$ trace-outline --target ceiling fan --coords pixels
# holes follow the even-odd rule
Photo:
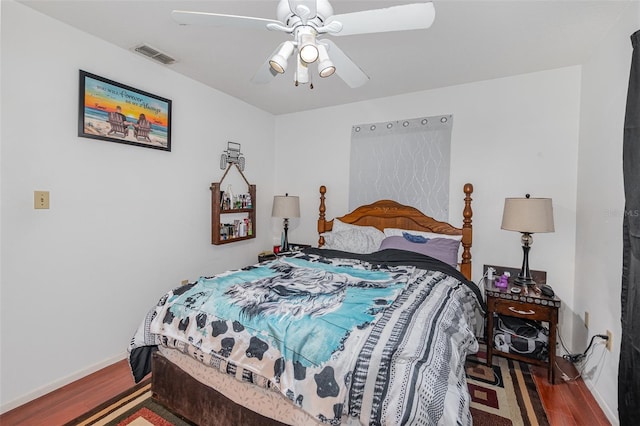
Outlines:
[[[295,52],[295,70],[294,79],[295,85],[311,83],[309,87],[313,88],[308,66],[316,62],[320,77],[328,77],[335,73],[351,88],[356,88],[366,83],[370,79],[338,46],[329,39],[324,38],[325,35],[341,36],[383,32],[422,29],[430,27],[435,17],[435,11],[432,2],[416,3],[343,14],[333,15],[333,9],[328,0],[280,0],[276,10],[277,20],[203,12],[174,10],[171,14],[173,19],[180,24],[191,25],[225,26],[264,30],[279,31],[292,35],[293,39],[281,43],[266,62],[261,66],[251,80],[256,83],[267,83],[287,69],[289,60]]]

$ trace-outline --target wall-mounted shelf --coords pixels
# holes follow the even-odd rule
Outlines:
[[[256,186],[249,183],[240,169],[236,164],[229,164],[220,182],[212,183],[210,188],[212,193],[212,219],[211,240],[212,244],[217,245],[226,244],[256,238]],[[231,167],[235,167],[241,175],[247,185],[247,192],[239,194],[235,196],[246,195],[235,202],[238,208],[228,207],[233,201],[229,202],[225,201],[224,192],[222,188],[222,183]],[[248,206],[246,205],[249,200],[251,204]]]

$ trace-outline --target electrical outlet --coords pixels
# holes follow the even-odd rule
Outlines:
[[[49,209],[49,195],[50,197],[49,191],[34,191],[34,209]]]
[[[613,335],[611,331],[607,329],[606,334],[608,339],[606,343],[606,349],[610,352],[612,351],[613,343]]]
[[[587,311],[585,311],[584,316],[584,322],[585,328],[589,329],[589,312]]]

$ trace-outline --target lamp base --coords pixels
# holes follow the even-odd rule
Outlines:
[[[518,277],[514,278],[513,283],[514,285],[523,286],[531,286],[536,285],[536,282],[530,277],[521,276],[519,275]]]
[[[284,238],[283,238],[281,250],[284,252],[288,252],[289,251],[288,232],[288,218],[284,218],[284,225],[283,223],[284,229]]]
[[[517,277],[513,281],[514,285],[525,286],[523,285],[531,286],[536,284],[532,278],[530,273],[528,255],[529,255],[530,247],[533,241],[531,234],[523,231],[521,240],[523,251],[523,261],[521,270]]]

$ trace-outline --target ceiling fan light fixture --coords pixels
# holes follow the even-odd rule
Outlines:
[[[435,9],[431,1],[358,11],[334,15],[329,0],[279,0],[276,12],[278,20],[256,17],[204,12],[173,10],[170,15],[180,25],[199,25],[222,26],[284,32],[291,36],[290,43],[281,43],[268,60],[263,62],[251,81],[257,84],[268,83],[279,74],[285,73],[291,57],[295,54],[295,82],[311,85],[312,78],[307,68],[308,64],[317,63],[318,72],[322,78],[336,74],[351,88],[358,88],[370,80],[369,76],[357,65],[330,39],[323,38],[327,35],[338,36],[379,33],[426,29],[432,24],[435,16]],[[323,49],[330,51],[331,57],[325,56]]]
[[[285,41],[282,45],[278,52],[269,60],[269,64],[272,69],[278,73],[282,74],[287,70],[288,61],[294,50],[294,43],[290,41]]]
[[[318,51],[317,47],[313,44],[307,44],[302,46],[300,50],[300,59],[304,62],[308,64],[315,62],[318,58]]]
[[[281,62],[278,58],[274,56],[269,62],[270,67],[275,71],[280,74],[284,73],[286,69],[286,62]]]
[[[334,74],[336,69],[334,64],[329,57],[325,46],[319,43],[317,47],[319,52],[318,65],[318,70],[320,77],[325,78],[330,76]]]
[[[336,69],[332,62],[329,60],[325,62],[320,62],[318,66],[319,68],[319,73],[320,77],[324,78],[329,77],[334,74]]]
[[[302,61],[308,64],[315,62],[318,58],[319,54],[318,49],[316,42],[316,32],[312,27],[308,26],[303,26],[298,29],[297,33],[299,56]]]

